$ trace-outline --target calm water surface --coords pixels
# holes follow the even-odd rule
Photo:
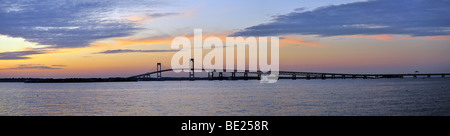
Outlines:
[[[246,81],[187,81],[145,82],[95,83],[0,83],[0,115],[267,115],[271,116],[284,115],[293,115],[297,116],[308,115],[419,115],[450,115],[450,78],[410,79],[372,79],[300,80],[280,80],[274,84],[261,84],[257,81],[252,80]]]

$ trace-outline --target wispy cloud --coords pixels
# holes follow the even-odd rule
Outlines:
[[[18,51],[8,52],[4,52],[0,53],[0,60],[17,60],[28,59],[31,58],[27,56],[31,55],[38,54],[43,54],[46,52],[42,51],[36,50],[33,50],[29,51]]]
[[[151,13],[145,14],[148,16],[154,18],[156,18],[168,16],[178,15],[180,13],[169,12],[167,13]]]
[[[48,66],[40,64],[20,64],[15,67],[11,68],[5,68],[7,69],[22,70],[36,69],[41,70],[52,70],[63,69],[60,66],[56,65]]]
[[[97,54],[107,54],[122,53],[141,53],[156,52],[175,52],[180,50],[139,50],[123,49],[118,49],[116,50],[109,50],[96,53]]]
[[[50,66],[57,67],[67,67],[67,65],[52,65]]]
[[[322,7],[311,11],[298,10],[288,14],[275,16],[271,22],[248,27],[241,31],[234,33],[233,36],[271,36],[293,34],[330,36],[351,35],[374,35],[395,34],[417,36],[433,36],[450,35],[450,8],[447,6],[450,5],[450,1],[446,0],[372,0],[339,5]]]

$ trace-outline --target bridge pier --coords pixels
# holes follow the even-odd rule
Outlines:
[[[445,75],[443,73],[441,77],[444,78],[445,78]]]
[[[292,80],[296,80],[296,75],[294,73],[292,76]]]
[[[191,80],[194,80],[195,77],[194,72],[194,60],[192,57],[190,60],[191,64],[192,62],[192,67],[190,68],[191,70],[189,74],[189,78],[191,78]]]
[[[248,80],[248,73],[246,72],[244,72],[244,80]]]
[[[322,80],[325,80],[326,79],[326,75],[324,74],[322,74],[321,77]]]
[[[258,72],[258,80],[261,80],[261,74],[262,73]]]
[[[367,75],[365,75],[364,74],[363,79],[367,79]]]
[[[219,72],[219,80],[223,80],[223,73],[221,72]]]
[[[234,72],[232,72],[232,79],[235,79],[236,77],[236,73]]]
[[[161,78],[162,71],[161,73],[162,70],[161,69],[161,63],[157,63],[157,78]]]
[[[417,78],[417,75],[413,75],[413,78]]]
[[[311,79],[309,74],[308,76],[307,74],[306,79],[309,80]]]
[[[427,78],[431,78],[431,75],[427,75]]]
[[[209,80],[213,80],[214,76],[214,72],[208,72],[208,78]]]
[[[335,75],[333,73],[332,78],[333,79],[335,79]]]

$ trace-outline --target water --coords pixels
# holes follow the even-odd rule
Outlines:
[[[450,115],[450,78],[406,79],[373,79],[299,80],[280,80],[274,84],[260,84],[257,80],[247,81],[183,81],[147,82],[63,83],[0,83],[0,115],[164,115],[267,115],[272,116],[285,115],[289,116],[318,115],[385,115],[389,116],[394,115]]]

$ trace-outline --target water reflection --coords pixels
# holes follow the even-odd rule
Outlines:
[[[450,79],[432,78],[430,79],[388,79],[366,80],[361,79],[349,80],[281,80],[275,84],[261,84],[257,81],[198,81],[192,82],[188,81],[154,82],[94,83],[52,83],[36,84],[14,83],[0,83],[0,115],[276,115],[415,115],[450,115]]]

